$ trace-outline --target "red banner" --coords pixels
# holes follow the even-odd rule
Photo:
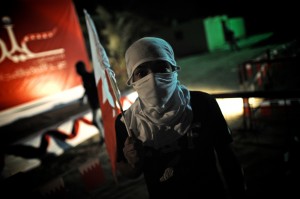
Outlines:
[[[81,60],[85,62],[88,69],[91,69],[83,36],[75,8],[71,0],[45,0],[41,1],[31,0],[18,0],[13,4],[8,4],[7,13],[1,16],[2,20],[2,26],[0,30],[0,111],[2,111],[33,101],[63,92],[69,90],[82,84],[81,78],[76,74],[75,65],[77,61]]]

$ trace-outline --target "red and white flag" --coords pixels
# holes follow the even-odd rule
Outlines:
[[[98,93],[99,98],[100,108],[102,112],[102,116],[105,138],[106,147],[111,163],[112,171],[115,178],[116,176],[116,155],[117,149],[116,144],[115,121],[116,116],[122,111],[122,107],[120,103],[120,93],[116,85],[115,75],[110,66],[109,60],[105,51],[105,50],[101,44],[93,21],[89,15],[89,14],[84,10],[87,27],[89,37],[92,60],[95,77]]]

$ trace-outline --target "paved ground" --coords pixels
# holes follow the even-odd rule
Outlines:
[[[40,157],[42,164],[38,167],[25,172],[21,172],[1,182],[2,193],[6,193],[10,197],[20,194],[27,197],[52,198],[62,196],[66,198],[106,198],[111,199],[115,198],[140,199],[147,198],[146,188],[142,177],[133,181],[118,176],[117,182],[112,174],[105,146],[99,144],[99,134],[74,147],[69,149],[59,156],[54,156],[50,154]],[[251,129],[242,128],[242,117],[227,120],[233,131],[234,145],[243,167],[248,187],[248,198],[299,198],[298,190],[300,186],[299,164],[300,151],[299,146],[299,129],[297,125],[300,118],[299,106],[291,110],[273,110],[271,115],[262,117],[260,113],[255,111],[255,128]],[[237,73],[237,64],[262,53],[273,45],[268,45],[252,47],[246,44],[246,40],[241,51],[237,52],[222,51],[200,55],[191,56],[177,61],[183,67],[179,75],[182,82],[192,89],[197,90],[203,90],[211,93],[236,91],[240,90]],[[199,72],[195,78],[195,71]]]
[[[119,198],[134,199],[138,198],[142,199],[147,198],[146,188],[142,177],[136,180],[130,180],[119,177],[117,182],[113,177],[109,161],[106,151],[105,145],[100,146],[98,135],[75,147],[67,150],[64,154],[58,157],[48,157],[43,159],[42,165],[37,168],[24,173],[20,173],[7,180],[4,186],[5,190],[11,196],[19,194],[30,197],[37,196],[40,198],[58,198],[63,194],[68,198],[103,198],[112,199]],[[299,155],[299,143],[293,142],[291,132],[300,129],[293,127],[288,130],[278,121],[278,125],[274,127],[274,121],[269,121],[272,128],[269,126],[267,121],[256,125],[265,125],[259,127],[254,130],[238,129],[240,128],[233,129],[234,145],[241,162],[244,168],[248,191],[249,198],[271,198],[275,197],[284,198],[294,198],[298,195],[299,181],[299,167],[297,168],[298,163],[293,162],[294,155]],[[288,161],[288,154],[292,155]]]

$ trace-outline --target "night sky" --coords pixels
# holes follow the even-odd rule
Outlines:
[[[196,18],[205,18],[211,16],[221,15],[225,14],[230,17],[243,17],[250,31],[256,32],[274,31],[283,34],[297,36],[298,35],[297,24],[299,24],[298,19],[300,9],[296,5],[296,1],[289,0],[272,2],[264,0],[227,0],[187,1],[188,0],[180,1],[159,0],[149,1],[131,0],[123,1],[111,0],[107,1],[101,0],[73,0],[80,16],[83,8],[87,9],[89,13],[93,13],[93,12],[97,5],[101,5],[111,12],[119,11],[125,11],[132,12],[138,15],[154,20],[159,21],[163,20],[171,22],[174,18],[178,22],[182,22]]]
[[[85,9],[91,14],[93,14],[97,5],[101,5],[109,11],[112,12],[118,12],[125,11],[134,13],[140,16],[161,22],[162,20],[172,22],[175,18],[178,23],[197,18],[205,18],[210,16],[223,15],[225,14],[230,17],[243,17],[249,30],[260,32],[270,31],[274,31],[289,35],[300,35],[298,28],[300,16],[300,11],[297,0],[279,0],[275,1],[265,0],[208,0],[204,1],[190,0],[149,0],[145,1],[139,0],[73,0],[78,14],[83,17],[83,9]],[[0,12],[5,12],[8,3],[15,7],[15,0],[5,0],[0,2]]]

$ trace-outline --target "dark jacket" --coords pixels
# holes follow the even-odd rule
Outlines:
[[[226,198],[226,192],[218,168],[216,160],[215,151],[232,142],[233,140],[226,122],[216,100],[210,95],[206,93],[198,91],[190,91],[191,95],[191,102],[193,113],[193,121],[191,131],[179,139],[178,143],[180,150],[173,152],[166,153],[160,150],[156,150],[149,147],[145,147],[145,158],[143,166],[143,172],[148,189],[150,198],[178,198],[182,197],[187,198]],[[117,143],[118,147],[117,152],[118,156],[116,161],[122,161],[127,162],[122,151],[127,134],[125,126],[120,120],[121,116],[119,115],[116,121]],[[159,180],[162,176],[166,168],[172,168],[174,172],[172,177],[163,182]]]

